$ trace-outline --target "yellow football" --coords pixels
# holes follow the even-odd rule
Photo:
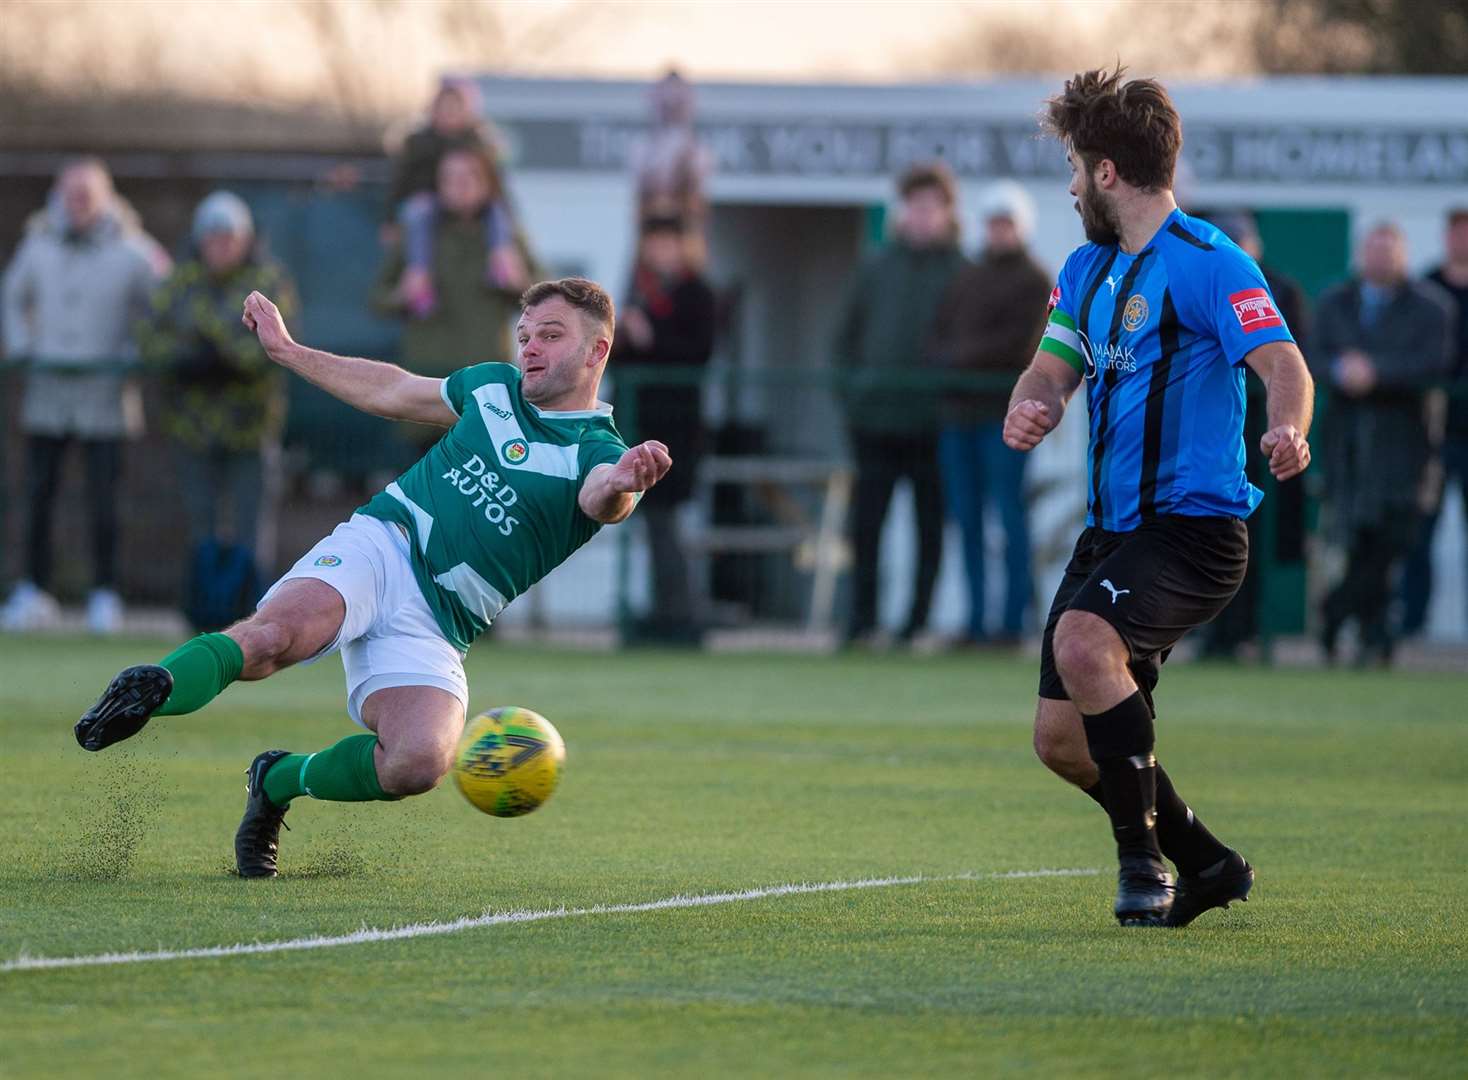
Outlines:
[[[565,759],[565,744],[555,727],[538,713],[521,707],[501,707],[477,715],[466,724],[457,749],[453,773],[458,788],[474,807],[496,817],[512,817],[530,813],[547,800],[556,788]]]

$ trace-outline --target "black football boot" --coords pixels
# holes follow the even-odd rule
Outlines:
[[[113,678],[99,699],[74,725],[75,736],[80,746],[89,751],[99,751],[136,734],[146,725],[152,714],[166,702],[173,689],[173,676],[167,669],[154,665],[139,665],[124,669]]]
[[[261,753],[253,761],[247,773],[247,800],[245,813],[235,835],[235,852],[238,875],[243,878],[275,877],[277,873],[278,838],[288,807],[278,807],[267,798],[263,787],[265,774],[279,759],[288,755],[288,751],[276,749]]]
[[[1174,900],[1166,925],[1172,927],[1185,927],[1206,911],[1215,908],[1226,908],[1234,901],[1246,902],[1255,879],[1255,869],[1237,852],[1231,851],[1227,857],[1214,866],[1195,875],[1181,875],[1178,880]]]

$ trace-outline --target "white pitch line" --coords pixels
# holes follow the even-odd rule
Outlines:
[[[918,875],[813,883],[794,883],[729,892],[675,896],[649,902],[595,905],[587,908],[527,910],[485,914],[446,922],[419,923],[385,929],[366,928],[340,936],[315,936],[278,941],[147,952],[109,953],[66,957],[22,956],[0,964],[0,972],[100,966],[147,962],[218,958],[326,948],[458,933],[486,927],[586,916],[625,914],[711,906],[793,895],[846,891],[940,882],[1090,876],[1100,873],[1094,869],[1042,869],[932,876]]]

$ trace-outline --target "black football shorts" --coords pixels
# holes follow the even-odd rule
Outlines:
[[[1113,626],[1129,650],[1131,671],[1150,706],[1162,664],[1185,632],[1213,620],[1227,605],[1243,582],[1248,559],[1248,537],[1245,523],[1238,518],[1165,515],[1144,522],[1134,531],[1117,533],[1090,526],[1081,533],[1050,610],[1043,634],[1039,697],[1066,701],[1070,698],[1055,667],[1053,641],[1056,625],[1065,611],[1080,610],[1097,615]]]

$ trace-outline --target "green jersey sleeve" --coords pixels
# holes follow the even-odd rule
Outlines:
[[[478,387],[493,383],[509,383],[517,373],[513,365],[501,363],[482,363],[456,370],[441,381],[441,394],[446,405],[458,415],[462,416],[465,402]]]
[[[579,476],[583,481],[591,470],[602,464],[616,464],[628,448],[615,432],[606,431],[583,437],[578,449],[578,466]]]

